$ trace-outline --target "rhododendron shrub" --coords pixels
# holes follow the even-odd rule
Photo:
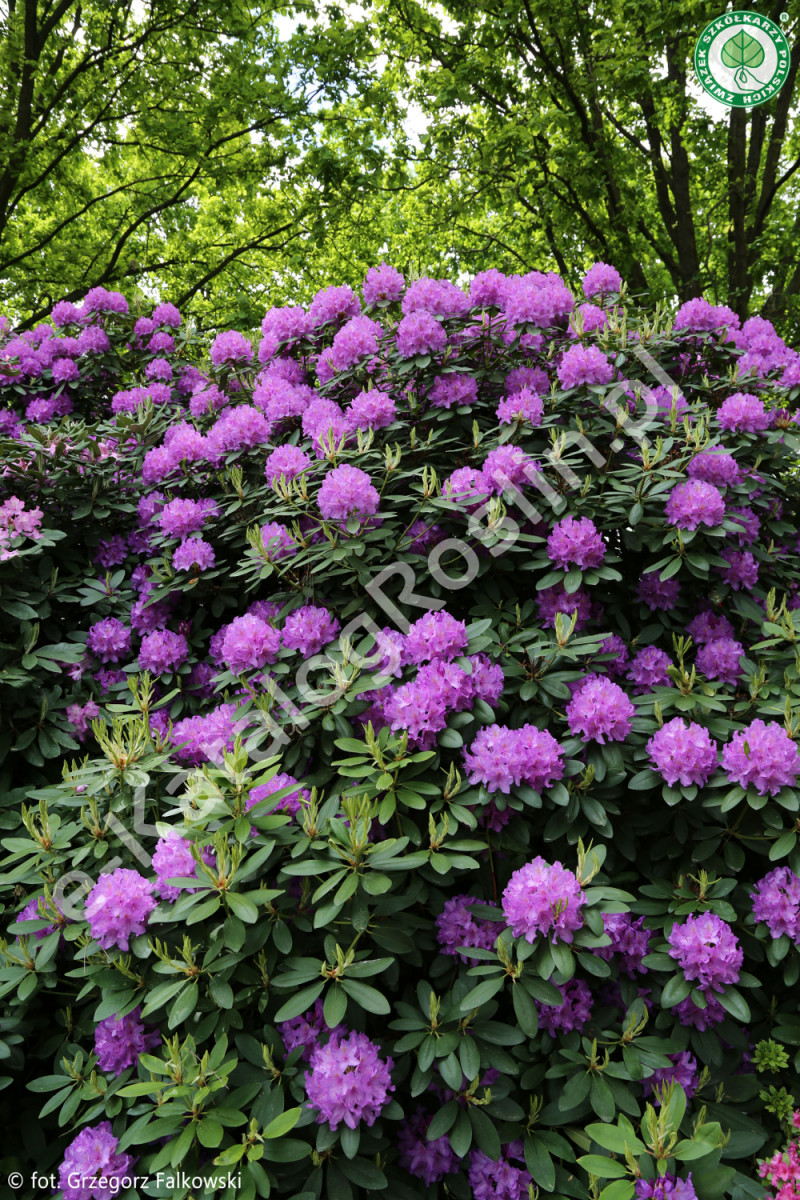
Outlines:
[[[800,772],[797,426],[800,358],[766,323],[695,298],[669,319],[627,306],[614,266],[596,263],[574,295],[556,275],[482,273],[468,285],[403,275],[382,263],[362,285],[324,288],[308,308],[270,309],[259,335],[223,329],[201,338],[170,304],[132,311],[124,297],[98,289],[33,330],[0,333],[0,613],[4,940],[0,967],[3,1151],[0,1172],[49,1171],[70,1200],[119,1191],[125,1177],[185,1176],[205,1184],[135,1184],[137,1195],[314,1198],[673,1197],[744,1200],[784,1186],[797,1155],[785,1149],[788,1115],[799,1107]]]

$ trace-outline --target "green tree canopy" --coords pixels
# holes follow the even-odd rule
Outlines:
[[[287,11],[285,5],[238,0],[83,0],[12,0],[0,8],[0,301],[16,315],[38,320],[58,298],[75,299],[92,286],[141,285],[210,316],[248,323],[262,312],[264,276],[292,281],[293,272],[309,263],[308,242],[335,228],[353,189],[380,170],[382,154],[375,147],[377,112],[364,27],[349,24],[337,9],[310,8],[317,20],[312,41],[301,21],[303,5],[294,5],[281,38],[278,18]],[[355,87],[359,95],[358,112],[348,109],[346,138],[341,137],[342,105]]]
[[[785,31],[793,48],[788,81],[772,101],[754,108],[711,114],[693,72],[692,56],[699,33],[724,7],[708,0],[615,0],[610,4],[556,4],[551,0],[445,0],[437,6],[415,0],[376,0],[383,43],[396,89],[421,106],[429,123],[418,152],[406,146],[411,179],[425,203],[406,200],[430,231],[432,244],[449,243],[449,253],[470,270],[491,265],[522,271],[549,262],[574,283],[574,271],[598,257],[615,264],[634,290],[688,298],[703,290],[745,315],[755,301],[779,319],[797,306],[800,294],[798,176],[800,141],[795,120],[799,56],[798,3],[771,3],[764,8],[776,23],[788,9]]]

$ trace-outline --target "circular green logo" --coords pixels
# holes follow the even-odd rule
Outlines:
[[[787,40],[780,28],[769,18],[751,11],[737,11],[721,15],[705,27],[697,42],[694,58],[696,73],[702,86],[714,99],[730,107],[751,107],[764,103],[773,97],[785,82],[789,72],[791,51]]]

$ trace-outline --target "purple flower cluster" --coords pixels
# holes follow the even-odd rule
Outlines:
[[[300,651],[304,658],[308,658],[319,653],[323,647],[333,641],[340,627],[339,621],[323,606],[306,605],[292,611],[286,618],[282,634],[282,640],[285,647]]]
[[[246,812],[256,804],[282,791],[286,794],[277,797],[273,804],[263,809],[261,815],[266,815],[277,811],[293,816],[301,810],[303,803],[310,803],[310,793],[299,785],[299,781],[289,774],[278,773],[266,782],[251,788],[246,803]],[[250,831],[254,836],[259,831],[253,826]]]
[[[640,1179],[635,1180],[635,1200],[698,1200],[697,1194],[692,1184],[691,1171],[685,1181],[669,1172],[652,1180]]]
[[[527,1200],[530,1194],[529,1187],[534,1181],[525,1167],[514,1166],[511,1159],[524,1163],[524,1157],[522,1141],[518,1140],[506,1146],[499,1160],[495,1161],[478,1149],[471,1151],[469,1159],[468,1180],[471,1191],[472,1200]]]
[[[343,1123],[350,1129],[356,1129],[362,1120],[371,1127],[389,1100],[389,1093],[395,1089],[389,1074],[394,1065],[393,1059],[382,1060],[379,1055],[380,1048],[363,1033],[353,1031],[346,1037],[338,1037],[313,1051],[305,1081],[308,1107],[317,1109],[317,1123],[327,1122],[334,1131]]]
[[[138,658],[140,668],[157,676],[174,671],[187,660],[189,653],[188,641],[182,634],[166,630],[158,630],[143,637]]]
[[[172,565],[176,571],[208,570],[215,565],[215,553],[211,544],[201,538],[188,538],[181,542],[172,554]]]
[[[272,625],[252,614],[246,614],[236,618],[227,626],[221,647],[221,658],[232,673],[239,674],[250,669],[259,669],[267,664],[275,662],[281,643],[281,635]]]
[[[447,345],[447,335],[440,322],[428,311],[420,309],[404,316],[397,326],[396,335],[397,350],[401,357],[406,358],[439,354]]]
[[[568,516],[556,524],[547,540],[547,551],[549,559],[553,564],[566,570],[572,565],[576,565],[582,570],[600,566],[605,556],[605,546],[601,535],[590,518],[576,518]]]
[[[362,289],[365,304],[370,307],[394,302],[402,296],[405,285],[404,275],[386,263],[382,263],[379,267],[368,268]]]
[[[138,1006],[124,1017],[111,1016],[100,1021],[96,1026],[94,1048],[100,1070],[117,1076],[128,1067],[135,1066],[141,1054],[159,1045],[161,1040],[158,1030],[147,1030],[140,1018],[140,1010]]]
[[[517,420],[528,423],[534,427],[538,427],[541,423],[544,411],[544,401],[528,387],[523,388],[499,402],[496,412],[498,421],[501,425],[510,424]]]
[[[417,1108],[410,1118],[400,1126],[397,1139],[400,1166],[417,1178],[422,1179],[427,1186],[440,1181],[447,1175],[457,1172],[459,1168],[459,1161],[451,1147],[447,1135],[434,1139],[428,1140],[427,1131],[431,1118],[423,1109]]]
[[[118,662],[128,656],[131,650],[131,633],[118,618],[109,617],[101,620],[90,626],[87,636],[87,649],[103,663]]]
[[[787,866],[775,868],[757,882],[754,891],[749,894],[753,904],[753,915],[756,921],[766,923],[772,938],[776,939],[785,935],[795,944],[800,943],[800,878]]]
[[[591,299],[598,295],[603,296],[610,293],[618,293],[622,285],[622,279],[618,271],[611,265],[598,261],[591,267],[582,280],[582,290],[587,299]]]
[[[745,789],[752,787],[761,795],[776,796],[784,787],[793,787],[800,772],[800,751],[783,726],[776,722],[766,722],[756,718],[746,728],[735,733],[730,741],[722,749],[722,766],[730,781],[738,784]]]
[[[104,1121],[96,1126],[84,1128],[68,1146],[59,1169],[59,1186],[63,1193],[64,1200],[104,1200],[119,1193],[121,1180],[130,1175],[135,1161],[131,1155],[117,1153],[118,1139],[113,1135],[111,1121]]]
[[[698,651],[696,659],[697,670],[710,679],[717,679],[728,685],[735,685],[744,677],[740,661],[745,652],[742,644],[733,638],[717,638],[706,642]]]
[[[620,686],[604,676],[590,676],[578,688],[565,710],[571,734],[580,736],[583,741],[595,741],[603,745],[607,741],[624,741],[630,732],[635,709],[629,698]]]
[[[652,1098],[655,1107],[661,1107],[661,1102],[653,1091],[656,1086],[660,1089],[663,1085],[675,1081],[682,1089],[689,1100],[694,1094],[696,1089],[698,1076],[696,1059],[687,1051],[667,1055],[674,1065],[668,1068],[657,1068],[652,1075],[642,1081],[645,1098]]]
[[[439,658],[452,659],[466,650],[468,641],[465,623],[453,617],[445,611],[431,611],[410,625],[404,644],[404,660],[411,663],[420,663]]]
[[[704,481],[718,487],[733,486],[739,483],[743,476],[734,456],[719,449],[697,453],[687,466],[687,473],[690,478]]]
[[[129,938],[144,933],[150,914],[157,904],[152,894],[153,884],[135,870],[120,867],[109,874],[102,874],[88,895],[85,910],[92,936],[104,950],[115,946],[127,952],[129,946]]]
[[[536,1002],[540,1027],[553,1037],[560,1031],[566,1033],[576,1030],[581,1031],[590,1019],[593,1001],[590,989],[585,981],[574,978],[559,988],[563,999],[560,1005]]]
[[[477,697],[491,704],[496,702],[503,685],[502,669],[479,656],[471,658],[472,672],[468,673],[458,665],[437,658],[421,667],[415,679],[378,694],[381,699],[385,721],[394,730],[408,732],[412,744],[430,746],[434,734],[445,727],[448,713],[463,711],[471,706]]]
[[[301,1061],[309,1062],[315,1049],[322,1044],[326,1044],[330,1040],[344,1034],[346,1030],[342,1024],[330,1029],[325,1021],[323,1000],[317,999],[312,1009],[301,1015],[278,1024],[278,1031],[283,1041],[287,1054],[300,1045],[302,1048]]]
[[[345,422],[348,433],[358,429],[381,429],[393,423],[396,417],[396,403],[387,393],[374,389],[359,393],[352,401],[345,415]]]
[[[721,550],[721,556],[729,565],[724,568],[718,568],[720,576],[733,590],[743,590],[750,591],[756,586],[758,579],[759,565],[750,551],[738,551],[730,549]]]
[[[604,932],[611,938],[611,945],[596,948],[595,953],[607,961],[619,960],[620,969],[629,977],[634,979],[637,973],[646,973],[642,960],[649,952],[651,933],[644,928],[644,918],[640,917],[634,920],[630,913],[603,913]]]
[[[724,401],[717,411],[717,420],[721,428],[729,431],[758,433],[768,429],[772,421],[772,416],[765,408],[764,403],[754,395],[747,393],[735,393]]]
[[[675,608],[680,594],[680,584],[674,577],[662,581],[656,571],[643,574],[640,580],[637,592],[637,597],[653,611],[669,611]]]
[[[565,351],[557,370],[558,377],[563,389],[568,390],[580,386],[609,384],[613,376],[613,367],[607,357],[598,347],[576,344]]]
[[[586,901],[575,874],[564,868],[559,861],[551,865],[538,856],[513,873],[502,897],[503,912],[515,937],[523,937],[532,944],[539,934],[552,934],[552,941],[571,942],[575,931],[583,925],[580,909]]]
[[[380,501],[379,493],[373,486],[369,475],[358,468],[343,464],[335,468],[326,475],[318,494],[318,503],[321,516],[328,521],[343,522],[352,517],[363,523],[377,512]]]
[[[637,653],[631,661],[627,671],[627,678],[634,683],[634,691],[639,694],[649,691],[658,686],[668,686],[670,681],[667,668],[672,665],[672,661],[667,653],[654,646],[648,646]]]
[[[529,723],[516,730],[494,724],[479,731],[469,749],[465,750],[463,756],[470,784],[483,784],[490,792],[510,793],[511,788],[525,784],[539,792],[562,778],[564,772],[563,753],[556,739],[547,730],[543,731]]]
[[[157,878],[157,886],[160,896],[166,900],[176,900],[183,890],[194,891],[198,890],[182,884],[169,884],[168,880],[188,877],[197,878],[197,865],[191,851],[191,843],[171,829],[168,834],[158,840],[151,864]]]
[[[744,954],[729,924],[711,912],[706,912],[698,916],[689,915],[684,922],[674,924],[668,937],[669,955],[677,961],[688,981],[696,981],[701,991],[722,992],[726,985],[733,984],[738,980]]]
[[[704,785],[717,767],[717,747],[706,728],[694,722],[686,722],[682,717],[676,717],[663,725],[648,741],[647,748],[653,766],[670,787],[679,782],[683,786]]]
[[[437,941],[443,954],[459,957],[462,962],[468,962],[467,957],[459,952],[458,947],[467,947],[492,949],[502,929],[502,925],[476,917],[469,910],[470,905],[484,903],[469,895],[457,895],[447,900],[442,911],[436,918]]]
[[[687,482],[676,486],[669,495],[665,512],[668,521],[679,529],[696,530],[700,525],[716,526],[721,523],[725,514],[725,503],[721,493],[715,486],[700,479],[692,479]]]

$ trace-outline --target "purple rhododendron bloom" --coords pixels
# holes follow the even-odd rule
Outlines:
[[[650,932],[643,928],[644,917],[634,919],[630,913],[603,913],[604,932],[611,937],[611,945],[599,947],[593,952],[607,961],[618,961],[621,971],[631,978],[635,978],[637,973],[647,973],[642,961],[649,952]]]
[[[442,954],[459,957],[462,962],[469,961],[465,955],[460,953],[458,948],[463,946],[492,949],[502,929],[502,924],[484,920],[473,915],[469,910],[469,905],[484,903],[467,894],[450,897],[446,902],[443,909],[436,919],[436,935]]]
[[[585,980],[573,979],[558,989],[563,997],[560,1005],[536,1002],[540,1027],[553,1037],[560,1031],[566,1033],[576,1030],[581,1031],[591,1017],[592,1005],[592,994]]]
[[[668,654],[654,646],[648,646],[636,654],[629,664],[626,674],[627,678],[635,684],[634,691],[638,694],[648,691],[655,687],[669,685],[670,681],[667,668],[673,664]]]
[[[353,1031],[347,1036],[333,1039],[313,1052],[305,1079],[308,1107],[317,1109],[317,1123],[328,1123],[333,1131],[343,1122],[349,1129],[356,1129],[362,1120],[371,1127],[389,1100],[389,1093],[395,1089],[389,1074],[395,1064],[391,1058],[381,1059],[379,1055],[380,1048],[363,1033]]]
[[[495,1161],[478,1149],[470,1151],[468,1177],[472,1200],[527,1200],[530,1194],[529,1187],[534,1181],[525,1166],[514,1166],[510,1159],[524,1164],[524,1156],[522,1140],[518,1140],[505,1147],[499,1160]]]
[[[420,663],[437,658],[452,659],[466,650],[468,641],[465,623],[456,619],[445,611],[428,612],[409,627],[405,642],[405,657],[407,662]]]
[[[717,747],[706,728],[694,722],[686,722],[682,717],[675,717],[660,728],[648,741],[647,748],[653,766],[670,787],[679,782],[683,786],[704,785],[717,767]]]
[[[102,874],[88,895],[85,910],[92,936],[104,950],[115,946],[125,951],[129,950],[129,938],[144,933],[150,914],[157,904],[152,894],[154,885],[134,869],[118,868],[110,874]]]
[[[694,530],[702,525],[715,526],[720,524],[725,514],[725,502],[719,490],[713,485],[698,479],[692,479],[685,483],[677,485],[669,495],[665,512],[668,521],[679,529]]]
[[[771,936],[776,939],[785,935],[794,943],[800,943],[800,878],[786,865],[772,870],[755,884],[755,890],[749,894],[753,904],[753,916],[757,921],[766,923]]]
[[[447,1135],[429,1141],[426,1135],[431,1119],[421,1108],[417,1108],[410,1118],[401,1125],[398,1132],[397,1141],[399,1153],[399,1164],[412,1175],[423,1180],[427,1186],[440,1181],[447,1175],[456,1173],[459,1168],[459,1161],[451,1147]]]
[[[299,650],[306,659],[318,653],[323,647],[333,641],[340,627],[339,621],[325,608],[320,606],[307,605],[294,610],[287,616],[282,633],[283,645],[290,649]]]
[[[723,991],[726,985],[733,984],[738,980],[743,958],[743,954],[738,939],[727,922],[709,911],[696,916],[691,913],[684,922],[674,924],[668,936],[669,955],[677,961],[688,981],[696,981],[702,991]]]
[[[698,1200],[697,1194],[692,1184],[691,1171],[685,1181],[670,1173],[659,1176],[653,1180],[639,1179],[635,1180],[635,1200]]]
[[[631,721],[635,711],[633,704],[621,687],[606,677],[590,676],[577,690],[565,710],[571,734],[581,736],[583,741],[596,741],[602,745],[607,741],[624,741],[631,730]]]
[[[172,829],[166,836],[159,838],[152,859],[152,867],[156,875],[158,892],[163,899],[175,901],[183,890],[197,891],[183,884],[169,884],[167,880],[188,877],[197,878],[197,864],[193,856],[189,840],[182,837]]]
[[[612,266],[603,262],[596,262],[587,272],[582,281],[582,290],[587,299],[591,299],[596,296],[619,292],[622,285],[622,278],[618,271]]]
[[[404,358],[414,357],[419,355],[438,354],[445,348],[447,341],[447,334],[438,320],[426,310],[417,310],[402,318],[396,329],[396,343],[399,354]]]
[[[259,669],[267,664],[275,661],[281,644],[281,634],[271,625],[252,614],[247,614],[235,618],[227,627],[221,648],[223,661],[234,674],[240,674],[249,669]]]
[[[189,650],[187,640],[182,634],[166,630],[158,630],[146,635],[142,640],[138,658],[140,668],[157,676],[174,671],[188,658]]]
[[[324,479],[318,494],[319,511],[325,520],[334,521],[345,521],[352,517],[362,523],[378,511],[380,500],[379,494],[373,486],[369,475],[358,468],[344,464],[334,468]]]
[[[124,1017],[111,1016],[100,1021],[96,1026],[94,1047],[100,1070],[118,1077],[127,1067],[135,1066],[141,1054],[158,1046],[161,1040],[158,1030],[148,1029],[140,1019],[140,1010],[138,1006]]]
[[[602,537],[591,519],[566,517],[555,525],[547,540],[547,551],[549,559],[557,566],[567,570],[572,565],[576,565],[582,570],[589,568],[600,566],[605,556],[605,547]]]
[[[722,766],[730,781],[738,784],[744,788],[752,787],[761,795],[775,796],[785,787],[793,787],[800,772],[800,751],[783,726],[777,722],[766,722],[757,718],[744,729],[735,733],[730,741],[722,749]]]
[[[287,1054],[298,1046],[302,1047],[301,1061],[309,1062],[315,1049],[319,1046],[347,1032],[345,1026],[340,1024],[330,1029],[325,1021],[323,1000],[317,999],[312,1009],[301,1015],[278,1024],[277,1029],[283,1041]]]
[[[172,564],[176,571],[208,570],[215,565],[215,553],[213,547],[206,541],[201,538],[189,538],[180,543],[173,553],[172,558]]]
[[[744,673],[740,664],[740,659],[745,653],[743,645],[733,638],[717,638],[707,642],[699,648],[696,659],[696,669],[710,679],[717,679],[726,684],[735,686],[743,677]]]
[[[653,611],[669,611],[676,607],[680,594],[680,584],[674,577],[662,581],[656,571],[643,574],[639,582],[637,593],[638,598]]]
[[[515,730],[496,724],[480,729],[469,749],[463,755],[469,781],[474,784],[481,783],[491,792],[498,791],[508,794],[512,786],[526,784],[539,792],[562,778],[564,770],[563,753],[556,739],[548,732],[529,724]]]
[[[613,376],[613,367],[605,354],[597,346],[584,346],[579,344],[571,347],[564,353],[557,369],[557,374],[562,387],[566,390],[580,386],[606,384],[610,382]]]
[[[63,1192],[64,1200],[105,1200],[119,1193],[120,1187],[119,1180],[131,1175],[135,1160],[131,1155],[117,1153],[118,1139],[113,1135],[111,1121],[104,1121],[96,1126],[84,1128],[68,1146],[59,1169],[59,1186]]]
[[[514,872],[502,896],[503,912],[515,937],[523,937],[532,944],[539,934],[552,934],[552,941],[571,942],[575,931],[583,925],[580,909],[586,901],[575,873],[564,868],[559,861],[551,865],[538,856]]]
[[[131,650],[131,633],[117,618],[109,617],[95,623],[89,628],[87,638],[87,649],[104,663],[113,662],[118,662],[128,656]]]
[[[724,401],[717,411],[717,421],[722,429],[740,432],[761,432],[767,429],[772,421],[772,415],[766,410],[763,402],[754,395],[747,393],[735,393]]]

